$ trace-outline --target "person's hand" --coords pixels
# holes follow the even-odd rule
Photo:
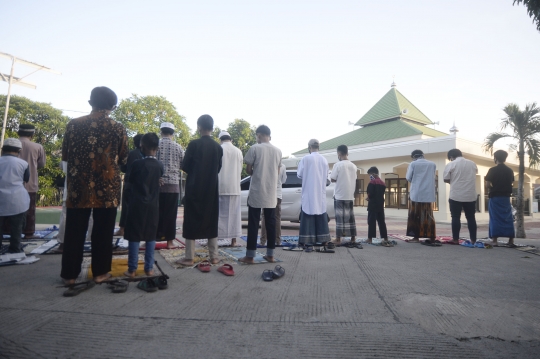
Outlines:
[[[163,178],[159,178],[159,185],[162,186],[164,185],[164,181]]]

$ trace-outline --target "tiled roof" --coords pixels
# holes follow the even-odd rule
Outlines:
[[[391,119],[402,118],[422,124],[432,124],[432,121],[407,99],[394,87],[392,87],[361,119],[357,121],[356,125],[363,126]]]

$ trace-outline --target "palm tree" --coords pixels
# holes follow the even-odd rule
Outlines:
[[[540,132],[540,109],[536,103],[527,104],[522,112],[517,104],[510,103],[502,110],[506,113],[506,117],[501,120],[501,132],[496,132],[489,134],[486,138],[483,146],[485,151],[493,152],[493,147],[496,141],[502,138],[512,138],[518,143],[511,146],[512,148],[516,149],[519,161],[518,187],[517,202],[517,211],[516,218],[517,226],[516,237],[521,238],[526,238],[524,226],[524,192],[525,152],[529,158],[529,168],[537,167],[540,162],[540,140],[537,136]],[[509,129],[509,133],[503,130]]]

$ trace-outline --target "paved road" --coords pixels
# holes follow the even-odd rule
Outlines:
[[[540,354],[540,256],[528,255],[512,249],[471,249],[447,245],[436,248],[401,242],[394,249],[366,245],[364,249],[338,248],[335,254],[277,251],[287,274],[281,279],[267,283],[260,279],[261,272],[274,266],[264,264],[248,266],[235,265],[236,277],[225,277],[214,268],[207,275],[193,269],[173,269],[162,260],[163,268],[171,277],[169,290],[148,294],[130,286],[126,294],[112,294],[102,285],[73,298],[61,297],[62,289],[54,288],[59,284],[60,256],[44,256],[36,265],[0,267],[0,358],[376,358],[538,358]],[[389,220],[397,229],[405,224],[402,220]],[[297,230],[294,224],[285,226],[291,233]],[[521,240],[530,244],[540,241]]]

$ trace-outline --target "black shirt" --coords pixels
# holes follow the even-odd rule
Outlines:
[[[491,182],[492,186],[489,190],[489,198],[496,197],[510,197],[512,194],[512,185],[514,181],[514,174],[512,170],[507,166],[503,162],[494,167],[490,168],[486,176],[485,175],[485,180]]]
[[[386,187],[384,182],[379,178],[370,181],[367,188],[367,192],[369,200],[368,202],[368,206],[367,210],[375,212],[384,212],[384,199],[385,191]]]

